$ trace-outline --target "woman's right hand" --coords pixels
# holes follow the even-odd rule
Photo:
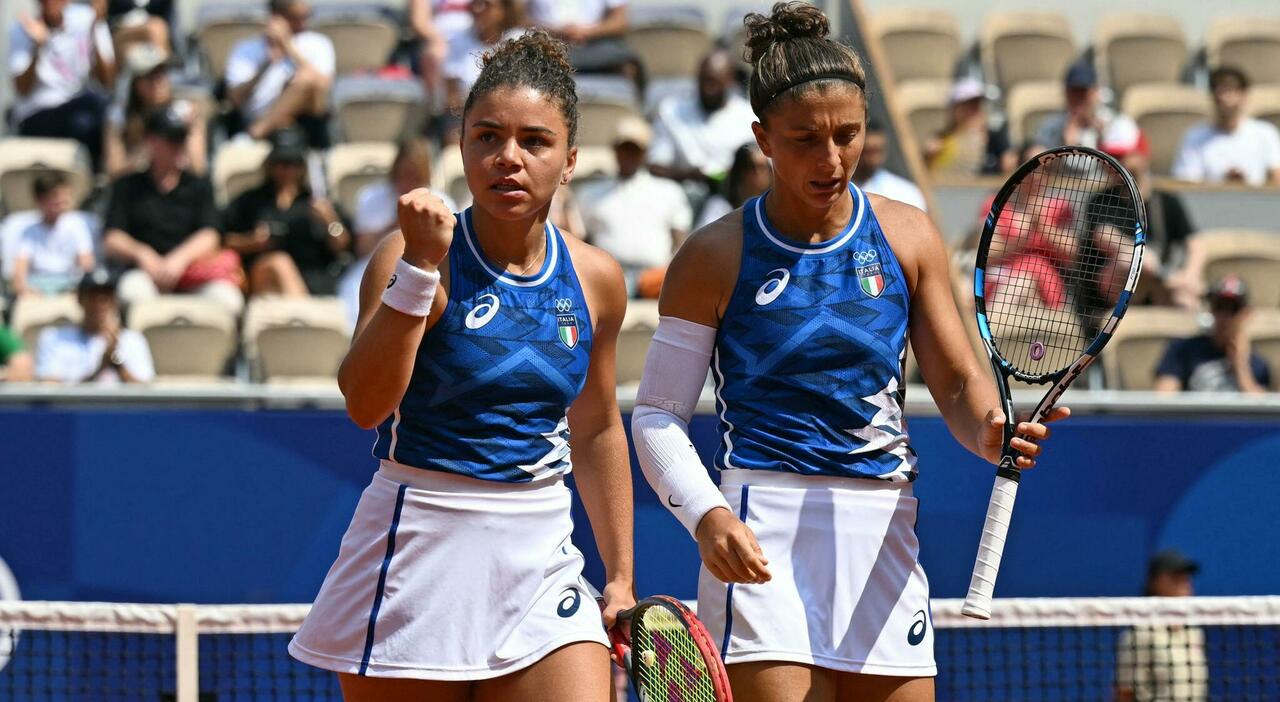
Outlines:
[[[751,529],[727,509],[717,507],[706,514],[698,524],[695,535],[703,562],[714,577],[726,583],[748,583],[759,584],[771,581],[771,575],[767,567],[768,563]]]
[[[446,205],[427,188],[418,188],[401,196],[398,201],[398,217],[404,241],[403,259],[410,264],[425,270],[434,270],[447,254],[452,241],[456,218]]]

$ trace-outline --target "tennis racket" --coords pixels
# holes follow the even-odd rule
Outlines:
[[[1002,450],[963,614],[980,619],[990,618],[991,602],[1020,478],[1016,451],[1010,447],[1016,425],[1009,380],[1051,385],[1031,414],[1030,421],[1041,422],[1072,382],[1094,361],[1122,319],[1138,281],[1145,238],[1145,208],[1133,177],[1113,157],[1085,147],[1059,147],[1042,153],[1019,167],[995,196],[979,243],[974,278],[977,325],[992,366],[1006,418]]]
[[[616,624],[609,632],[614,654],[625,670],[641,702],[733,702],[726,671],[712,637],[690,609],[674,598],[666,596],[653,596],[642,600],[634,607],[619,613]]]

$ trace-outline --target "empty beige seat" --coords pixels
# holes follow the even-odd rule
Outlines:
[[[1142,84],[1129,87],[1123,102],[1123,111],[1136,121],[1148,140],[1151,152],[1151,166],[1154,173],[1161,174],[1170,173],[1183,137],[1187,130],[1196,124],[1209,119],[1211,111],[1210,97],[1207,92],[1186,85],[1174,84]]]
[[[1273,17],[1219,17],[1210,24],[1206,34],[1207,57],[1210,66],[1235,66],[1243,71],[1253,84],[1280,83],[1280,18]]]
[[[83,316],[83,312],[74,293],[55,296],[29,297],[18,298],[14,303],[10,323],[11,329],[23,338],[24,344],[34,352],[39,335],[45,328],[80,323]]]
[[[612,148],[603,146],[580,146],[578,151],[573,184],[579,184],[594,179],[616,175],[617,171],[617,161],[616,156]]]
[[[236,351],[236,318],[224,305],[209,299],[192,295],[172,295],[137,301],[131,305],[128,314],[129,327],[140,332],[145,336],[151,351],[157,376],[188,380],[194,377],[216,377],[224,375],[228,362]]]
[[[0,202],[8,212],[32,209],[36,206],[31,184],[38,175],[48,172],[60,172],[68,177],[73,193],[73,199],[77,204],[88,194],[91,178],[91,167],[88,152],[82,145],[73,140],[30,137],[8,137],[0,140]]]
[[[623,39],[639,57],[649,78],[693,77],[696,73],[698,62],[713,46],[713,38],[708,34],[706,17],[699,8],[689,5],[664,6],[632,5],[629,11],[629,27]]]
[[[1101,73],[1119,100],[1130,85],[1143,83],[1177,83],[1188,58],[1187,41],[1180,22],[1171,15],[1140,13],[1117,13],[1102,16],[1095,31],[1094,46]]]
[[[326,170],[329,193],[347,214],[355,214],[357,196],[363,187],[387,177],[396,154],[396,145],[388,142],[364,142],[334,145],[329,151],[326,162]]]
[[[336,119],[345,141],[395,141],[418,132],[426,116],[424,107],[425,99],[420,82],[412,79],[391,79],[362,76],[340,77],[335,84],[332,97]]]
[[[257,186],[263,179],[263,164],[270,151],[270,146],[267,142],[236,139],[223,144],[215,153],[211,169],[211,174],[215,193],[220,203],[226,204],[243,192]]]
[[[1248,96],[1248,108],[1252,117],[1268,122],[1280,129],[1280,83],[1271,85],[1263,85],[1251,87]]]
[[[335,297],[313,297],[309,298],[260,298],[252,300],[246,308],[243,333],[245,354],[256,380],[271,381],[286,378],[301,378],[336,377],[338,368],[349,346],[350,339],[341,301]]]
[[[223,79],[229,55],[236,44],[245,39],[261,34],[264,30],[267,17],[265,3],[254,3],[240,4],[219,2],[215,3],[203,3],[198,6],[196,21],[195,38],[210,75],[217,82]]]
[[[949,112],[950,81],[944,80],[912,80],[899,83],[896,93],[899,108],[906,116],[918,143],[922,145],[940,133],[947,123]]]
[[[871,18],[872,32],[879,37],[888,66],[896,83],[900,85],[912,80],[950,80],[961,51],[961,40],[955,16],[944,10],[911,7],[879,9]]]
[[[1042,123],[1049,117],[1065,109],[1065,100],[1064,89],[1061,81],[1037,81],[1021,83],[1009,90],[1006,100],[1006,108],[1010,143],[1020,145],[1035,138]]]
[[[1264,231],[1219,229],[1202,231],[1194,235],[1195,246],[1204,252],[1203,279],[1206,285],[1228,274],[1238,275],[1244,280],[1249,289],[1250,304],[1256,308],[1280,308],[1280,233]]]
[[[472,202],[472,196],[466,182],[460,149],[456,146],[451,146],[443,149],[436,164],[432,170],[432,183],[434,187],[448,193],[459,208],[464,209],[470,206]]]
[[[981,34],[982,59],[987,76],[994,79],[1005,91],[1022,82],[1051,80],[1061,82],[1067,69],[1076,55],[1076,48],[1066,16],[1053,12],[1009,11],[1005,12],[989,12],[984,19]]]
[[[361,71],[375,71],[386,64],[399,39],[399,29],[375,6],[344,5],[340,6],[328,6],[321,4],[316,7],[314,17],[310,24],[310,29],[326,36],[332,41],[335,49],[336,71],[338,75]]]
[[[649,347],[659,319],[657,300],[630,300],[619,335],[616,368],[618,385],[638,383],[641,377]]]
[[[1172,340],[1197,335],[1201,330],[1195,313],[1178,308],[1140,307],[1129,308],[1101,356],[1109,388],[1125,390],[1149,390],[1153,388],[1156,368]]]
[[[579,100],[578,144],[586,146],[611,146],[617,124],[623,119],[630,116],[640,116],[640,108],[637,103],[633,84],[627,79],[615,76],[584,75],[576,77]]]

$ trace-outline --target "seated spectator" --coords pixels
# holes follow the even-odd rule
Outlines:
[[[1195,391],[1232,391],[1256,394],[1264,393],[1272,386],[1269,366],[1262,357],[1252,352],[1246,328],[1249,316],[1247,287],[1241,278],[1229,275],[1217,281],[1210,287],[1207,297],[1213,318],[1212,328],[1208,334],[1172,341],[1156,369],[1155,390],[1160,392]]]
[[[651,128],[641,119],[629,116],[618,123],[613,144],[618,166],[618,175],[585,185],[580,192],[588,241],[610,253],[621,264],[631,295],[656,298],[668,263],[690,230],[693,214],[682,188],[671,181],[654,177],[644,166],[646,151],[652,139]]]
[[[1081,244],[1070,227],[1075,214],[1069,202],[1049,191],[1048,186],[1054,175],[1046,173],[1042,169],[1031,173],[1001,211],[994,228],[994,234],[988,254],[984,294],[997,305],[1015,306],[1032,305],[1061,310],[1068,302],[1068,289],[1061,272],[1080,254]],[[986,218],[994,198],[993,194],[982,207],[982,219]]]
[[[639,95],[643,95],[645,83],[642,67],[637,56],[621,39],[629,25],[626,0],[529,0],[527,7],[531,24],[545,29],[568,44],[570,51],[570,62],[580,73],[619,73],[635,81]]]
[[[1274,125],[1246,116],[1246,105],[1249,82],[1243,71],[1233,67],[1220,67],[1211,72],[1210,83],[1214,106],[1214,120],[1191,127],[1184,136],[1173,169],[1173,175],[1181,180],[1215,183],[1231,182],[1259,186],[1268,183],[1280,183],[1280,133]]]
[[[1041,123],[1034,140],[1040,150],[1066,145],[1079,145],[1097,149],[1105,129],[1114,121],[1133,122],[1131,118],[1113,111],[1102,102],[1097,73],[1092,64],[1085,58],[1069,67],[1064,79],[1066,109],[1048,117]]]
[[[173,0],[95,0],[99,2],[106,2],[106,18],[113,36],[116,54],[120,56],[126,56],[129,49],[140,44],[154,47],[167,57],[171,49],[169,21],[173,16]]]
[[[695,229],[700,229],[744,205],[747,200],[764,192],[771,185],[772,173],[770,163],[753,141],[739,147],[736,152],[725,183],[725,195],[716,194],[710,197],[704,205]]]
[[[307,182],[305,136],[298,130],[284,130],[273,135],[273,145],[264,165],[265,176],[261,185],[243,193],[230,204],[225,214],[226,245],[241,255],[248,275],[250,293],[255,295],[274,294],[291,297],[305,297],[310,293],[330,295],[336,291],[338,253],[347,251],[351,237],[329,201],[314,197]]]
[[[866,130],[864,146],[853,176],[853,182],[866,193],[877,194],[887,198],[903,202],[923,210],[928,210],[923,193],[913,182],[895,174],[884,168],[888,155],[887,137],[882,127],[874,122],[868,122]]]
[[[31,354],[26,350],[22,338],[6,326],[0,323],[0,382],[23,382],[32,380],[34,376],[34,364]]]
[[[39,336],[36,355],[36,375],[39,380],[69,384],[84,383],[110,384],[150,382],[155,374],[151,354],[145,337],[139,332],[122,327],[115,277],[104,270],[98,269],[86,275],[80,282],[78,298],[83,311],[83,320],[79,326],[64,326],[45,329]]]
[[[419,46],[414,57],[417,61],[416,72],[421,75],[428,99],[436,95],[442,83],[442,69],[454,40],[471,29],[472,20],[470,0],[409,0],[406,10],[408,23]]]
[[[523,33],[523,3],[519,0],[472,0],[469,7],[474,21],[468,30],[459,34],[450,42],[442,73],[445,82],[446,96],[446,115],[454,116],[446,128],[445,143],[458,143],[460,124],[457,120],[472,85],[479,76],[483,55],[505,40],[516,37]]]
[[[10,29],[8,66],[14,81],[15,97],[12,116],[18,135],[74,139],[84,144],[91,154],[95,169],[101,164],[102,115],[107,103],[107,98],[90,84],[91,77],[109,89],[115,78],[115,57],[109,33],[93,8],[83,5],[70,4],[68,0],[39,0],[40,12],[35,18],[22,13]]]
[[[125,65],[128,77],[128,88],[124,104],[113,104],[108,112],[104,134],[105,172],[113,179],[146,167],[149,157],[146,149],[145,119],[152,111],[173,105],[177,114],[184,116],[189,128],[185,151],[185,168],[199,176],[207,172],[207,145],[206,120],[199,115],[196,106],[186,100],[175,100],[169,75],[169,64],[163,53],[148,44],[132,46],[126,55]]]
[[[949,99],[947,126],[924,145],[925,159],[931,173],[959,176],[970,176],[976,174],[991,174],[1011,171],[1016,165],[1006,128],[992,128],[985,106],[985,88],[980,80],[970,77],[958,79],[952,86]]]
[[[750,126],[757,120],[748,102],[739,92],[736,76],[736,64],[727,49],[716,49],[705,56],[699,63],[696,94],[669,97],[661,102],[655,110],[653,144],[649,153],[649,167],[656,176],[714,186],[723,181],[738,147],[756,140]]]
[[[120,178],[113,187],[105,220],[104,249],[107,257],[132,268],[121,279],[121,297],[129,302],[162,292],[196,292],[218,300],[235,312],[244,305],[240,285],[243,275],[235,252],[219,250],[218,215],[210,180],[193,174],[183,167],[188,128],[186,119],[171,108],[156,111],[147,117],[145,129],[150,162],[149,168]]]
[[[33,193],[36,200],[38,217],[28,219],[25,213],[16,214],[29,221],[16,235],[11,289],[15,296],[57,294],[73,290],[83,274],[95,268],[93,236],[89,223],[80,213],[72,212],[72,192],[66,177],[60,173],[52,172],[39,175],[33,182]]]
[[[327,143],[325,120],[328,110],[328,98],[336,70],[335,50],[330,38],[306,28],[312,11],[305,0],[269,0],[270,16],[263,34],[243,40],[233,47],[228,58],[226,77],[229,98],[238,111],[250,136],[261,140],[278,130],[299,123],[307,132],[312,143]]]

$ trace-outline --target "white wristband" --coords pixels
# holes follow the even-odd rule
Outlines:
[[[389,281],[381,299],[383,304],[404,314],[419,317],[429,316],[440,276],[437,271],[426,271],[412,265],[402,259],[397,259],[395,271]]]

